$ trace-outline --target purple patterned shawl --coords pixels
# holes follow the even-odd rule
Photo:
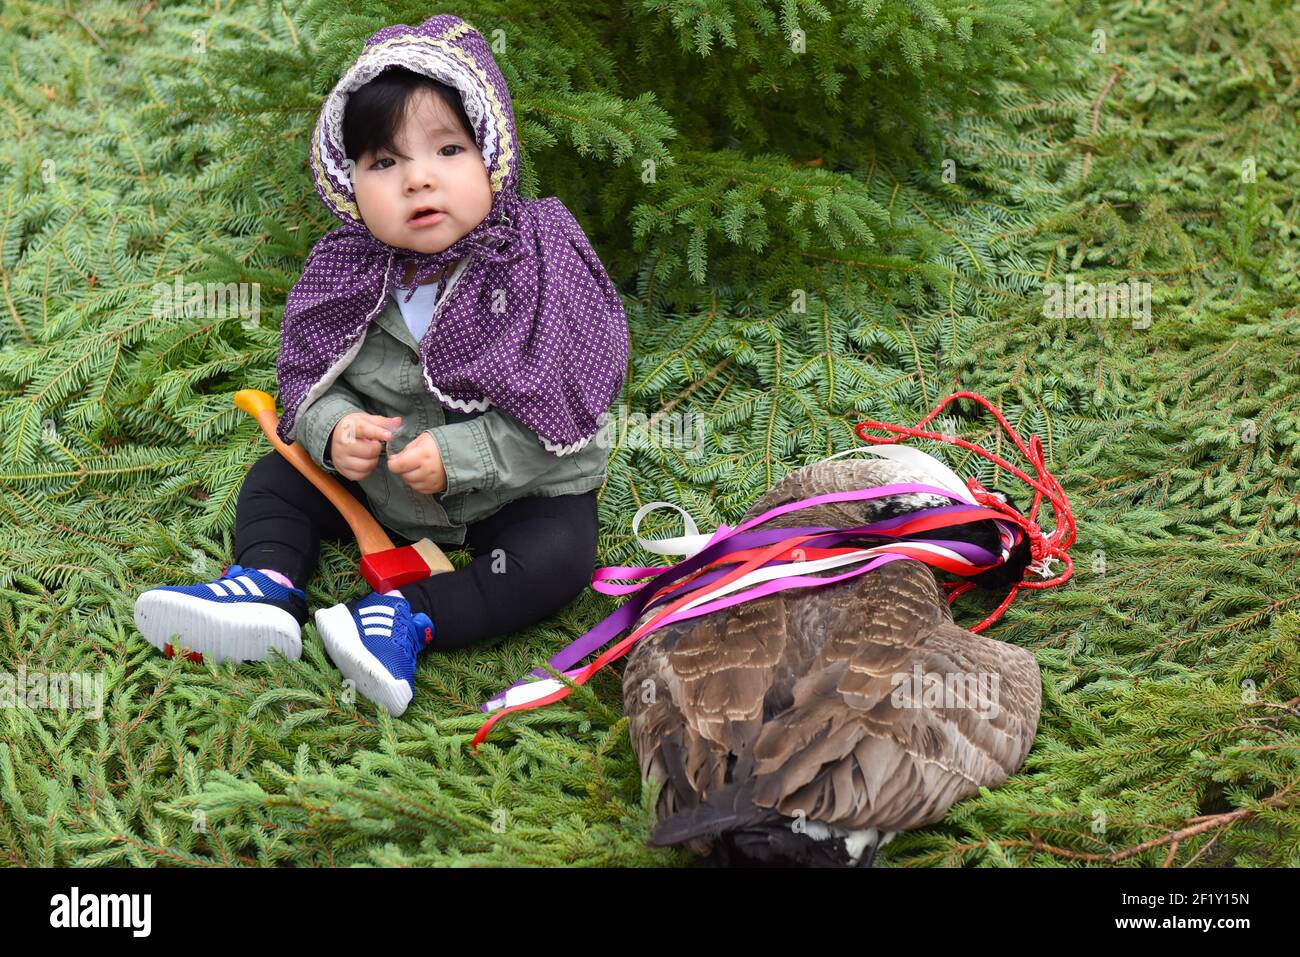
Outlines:
[[[311,250],[303,274],[287,298],[276,371],[283,410],[277,433],[286,444],[296,439],[299,411],[330,387],[359,350],[368,327],[410,265],[415,266],[412,287],[464,256],[468,258],[457,280],[440,300],[419,349],[426,388],[444,407],[468,412],[498,406],[537,433],[546,449],[559,456],[577,451],[599,432],[609,407],[621,392],[626,371],[629,336],[622,301],[578,222],[558,198],[524,199],[517,194],[518,149],[510,93],[484,38],[458,17],[440,14],[413,28],[401,23],[377,31],[325,100],[312,135],[310,165],[317,192],[343,225],[320,238]],[[342,139],[342,119],[347,96],[391,65],[401,65],[459,89],[489,175],[494,202],[485,220],[443,252],[425,255],[376,240],[360,218],[347,169]]]

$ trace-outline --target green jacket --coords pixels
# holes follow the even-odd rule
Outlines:
[[[536,433],[499,408],[470,412],[447,410],[425,389],[418,362],[418,346],[391,296],[367,332],[358,353],[333,384],[300,413],[298,437],[311,458],[328,473],[339,474],[326,455],[334,426],[347,414],[360,411],[382,416],[402,416],[402,425],[387,444],[394,455],[422,432],[428,431],[437,443],[447,475],[447,489],[437,494],[419,494],[388,469],[386,449],[370,474],[360,482],[376,518],[386,527],[412,541],[425,537],[439,543],[464,544],[467,524],[489,517],[507,503],[521,497],[579,494],[602,486],[610,451],[604,430],[577,451],[561,457],[546,450]],[[448,289],[439,292],[439,303]]]

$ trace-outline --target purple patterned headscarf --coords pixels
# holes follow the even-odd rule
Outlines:
[[[299,411],[329,388],[360,349],[367,328],[410,266],[414,267],[408,301],[416,285],[465,256],[462,273],[436,306],[434,319],[419,345],[426,388],[446,408],[470,412],[498,406],[537,433],[546,449],[559,456],[577,451],[599,432],[609,408],[622,389],[628,353],[628,332],[622,301],[578,222],[558,198],[524,199],[517,194],[518,149],[510,93],[484,38],[457,16],[439,14],[415,28],[400,23],[377,31],[325,100],[312,135],[310,165],[317,193],[343,224],[319,239],[311,250],[303,274],[290,293],[283,316],[277,371],[282,412],[277,433],[287,443],[295,441]],[[484,221],[441,253],[425,254],[388,245],[374,237],[359,216],[341,133],[347,96],[390,66],[401,66],[458,88],[487,170],[494,200]]]

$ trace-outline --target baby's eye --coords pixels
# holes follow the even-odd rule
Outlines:
[[[465,148],[457,144],[448,144],[439,150],[440,155],[451,156],[458,154],[453,153],[449,154],[442,151],[449,149],[457,150],[461,152],[465,152]]]
[[[380,163],[388,162],[390,163],[394,161],[389,157],[385,157],[376,161],[370,168],[372,169],[383,168],[387,167],[380,167]]]

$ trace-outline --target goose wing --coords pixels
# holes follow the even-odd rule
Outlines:
[[[1022,765],[1037,732],[1042,683],[1035,658],[1026,650],[967,631],[954,624],[930,570],[920,563],[900,560],[880,568],[846,598],[835,596],[838,586],[826,586],[835,609],[822,616],[828,633],[816,663],[793,684],[790,706],[765,724],[754,747],[754,803],[793,818],[800,811],[809,818],[850,831],[870,827],[886,832],[912,828],[939,821],[954,803],[1002,782]]]

